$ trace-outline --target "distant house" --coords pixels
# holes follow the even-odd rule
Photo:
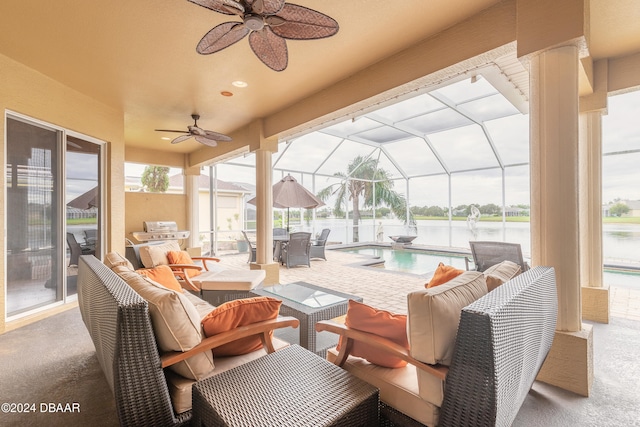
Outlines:
[[[531,210],[518,207],[515,207],[509,206],[504,209],[504,212],[505,216],[509,217],[524,216],[528,216]]]
[[[611,207],[618,203],[622,203],[627,205],[629,209],[628,213],[621,215],[624,217],[640,217],[640,200],[620,200],[613,203],[609,203],[602,206],[602,217],[608,217],[612,216],[610,211]]]
[[[252,191],[240,185],[213,178],[214,205],[216,228],[219,231],[238,231],[246,228],[245,223],[246,219],[245,206],[245,199]],[[206,175],[198,175],[199,201],[199,229],[201,233],[211,230],[210,219],[210,205],[209,198],[211,182],[210,177]],[[183,191],[184,183],[183,175],[179,174],[169,177],[169,188],[167,192]]]

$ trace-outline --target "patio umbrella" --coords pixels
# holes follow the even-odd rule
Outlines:
[[[98,194],[98,187],[96,186],[67,203],[67,206],[73,207],[79,209],[86,210],[97,206]]]
[[[303,208],[310,209],[322,206],[325,204],[303,186],[299,184],[293,176],[287,175],[278,182],[273,185],[273,207],[282,209],[287,208],[287,231],[289,231],[289,208]],[[256,196],[247,202],[256,206]]]

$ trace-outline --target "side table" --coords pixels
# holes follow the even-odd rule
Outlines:
[[[276,352],[193,384],[193,412],[192,425],[212,427],[222,426],[245,427],[273,427],[374,426],[378,424],[379,406],[379,394],[378,389],[318,356],[296,345],[292,345]]]

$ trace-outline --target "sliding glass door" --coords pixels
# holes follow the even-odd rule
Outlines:
[[[6,257],[6,318],[10,319],[51,305],[65,302],[76,294],[77,254],[100,254],[101,230],[100,204],[101,186],[100,172],[102,144],[74,135],[70,135],[63,129],[9,114],[6,119],[6,225],[7,235],[5,251]]]

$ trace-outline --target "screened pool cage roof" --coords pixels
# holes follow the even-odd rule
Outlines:
[[[478,73],[430,90],[426,90],[377,109],[280,143],[279,150],[273,157],[274,178],[290,173],[295,176],[331,177],[337,172],[346,173],[350,162],[358,156],[377,160],[378,166],[386,171],[389,178],[396,180],[443,175],[527,165],[529,161],[528,100],[525,94],[500,73]],[[227,161],[227,165],[255,166],[255,155],[249,154],[243,157]]]

